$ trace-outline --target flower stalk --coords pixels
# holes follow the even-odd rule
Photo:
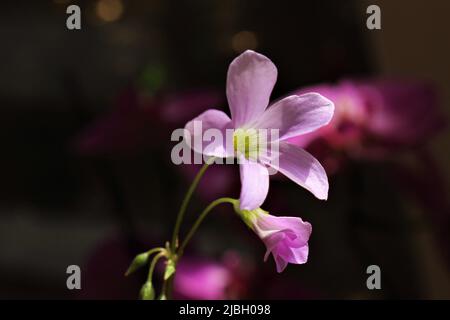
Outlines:
[[[172,236],[171,247],[171,252],[175,252],[178,246],[178,238],[180,229],[186,210],[191,198],[201,179],[206,171],[210,165],[214,160],[213,158],[210,158],[202,167],[195,177],[186,194],[182,202],[182,204],[178,213],[177,218],[173,232]]]
[[[178,253],[177,251],[178,258],[181,258],[182,254],[183,254],[184,250],[192,237],[195,233],[203,221],[212,209],[219,205],[223,203],[229,203],[234,206],[239,202],[235,199],[233,199],[228,197],[224,197],[215,200],[210,203],[202,212],[199,216],[190,230],[179,248]]]

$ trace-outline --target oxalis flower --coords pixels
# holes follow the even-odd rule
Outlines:
[[[188,123],[185,128],[194,141],[203,141],[200,147],[192,146],[194,150],[208,156],[223,158],[235,157],[239,158],[241,183],[240,204],[242,210],[253,210],[260,207],[268,194],[269,184],[269,167],[280,172],[301,186],[313,193],[317,198],[325,200],[328,195],[328,180],[325,171],[319,162],[311,155],[299,147],[285,142],[289,138],[311,132],[329,123],[333,114],[334,106],[331,101],[317,93],[310,93],[299,95],[291,95],[276,102],[268,108],[269,99],[277,78],[277,70],[275,66],[267,57],[249,50],[239,56],[230,64],[227,76],[226,93],[231,113],[231,119],[222,111],[209,109]],[[208,129],[215,129],[225,133],[229,129],[233,130],[232,147],[224,141],[220,144],[216,141],[207,143],[203,138],[204,134]],[[262,129],[270,131],[277,130],[277,134],[272,134],[261,140],[257,133]],[[271,145],[276,145],[276,152],[267,153],[262,151],[272,150]],[[201,130],[195,130],[196,123],[201,123]]]
[[[305,222],[300,218],[296,217],[280,217],[271,215],[266,211],[260,208],[253,210],[241,210],[235,205],[235,210],[243,220],[261,239],[264,243],[267,249],[266,253],[263,261],[267,261],[268,256],[272,253],[276,264],[277,272],[280,273],[285,269],[288,263],[299,264],[306,263],[308,258],[308,241],[312,231],[311,223]]]

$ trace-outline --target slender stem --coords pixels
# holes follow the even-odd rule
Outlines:
[[[188,204],[192,196],[192,195],[199,183],[206,170],[209,166],[214,160],[214,158],[210,158],[202,167],[195,177],[186,194],[183,200],[179,211],[177,217],[176,223],[173,232],[171,244],[171,251],[174,252],[176,251],[177,245],[178,236],[183,218]]]
[[[223,197],[225,198],[220,198],[216,200],[215,200],[208,205],[199,216],[190,230],[181,245],[178,251],[177,258],[178,259],[180,259],[182,255],[185,248],[196,231],[199,227],[210,211],[218,205],[224,203],[229,203],[233,205],[235,204],[236,200],[228,197]]]
[[[177,253],[175,263],[177,264],[181,258],[186,247],[190,240],[197,230],[202,222],[206,217],[210,211],[218,205],[224,203],[229,203],[233,205],[236,205],[236,200],[228,197],[223,197],[225,198],[220,198],[210,203],[202,212],[197,219],[179,248]],[[167,299],[171,299],[172,295],[174,278],[176,273],[174,273],[167,281],[167,296],[166,294]]]
[[[151,281],[152,279],[153,274],[156,264],[159,260],[161,258],[164,256],[166,256],[166,253],[164,252],[160,252],[159,254],[155,255],[150,265],[149,271],[147,279],[147,281]]]
[[[165,248],[161,247],[157,247],[155,248],[154,248],[148,251],[147,252],[148,255],[151,255],[157,252],[162,252],[166,250]]]
[[[158,247],[156,248],[151,249],[144,253],[148,255],[149,258],[152,254],[153,254],[157,252],[161,252],[167,254],[166,248]],[[128,276],[136,270],[132,268],[133,264],[133,262],[128,268],[126,271],[124,275],[127,276]],[[136,259],[137,255],[135,258]],[[142,254],[144,254],[143,252]],[[134,263],[134,260],[133,261]]]
[[[167,289],[168,283],[168,281],[166,280],[164,280],[162,286],[161,291],[160,298],[164,296],[166,298],[164,299],[168,299]]]
[[[173,299],[172,298],[172,296],[174,283],[175,274],[177,273],[174,273],[168,280],[167,278],[166,291],[166,298],[169,300]]]

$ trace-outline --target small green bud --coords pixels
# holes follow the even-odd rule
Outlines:
[[[127,276],[134,272],[143,266],[147,264],[150,254],[147,252],[143,252],[145,253],[138,254],[134,259],[130,265],[128,269],[125,274],[125,276]]]
[[[141,300],[154,300],[155,296],[155,292],[151,281],[147,281],[142,287],[140,291],[140,296]]]
[[[173,260],[168,260],[165,271],[164,276],[164,280],[167,280],[175,273],[176,269],[175,264]]]

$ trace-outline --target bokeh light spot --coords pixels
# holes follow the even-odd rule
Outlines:
[[[240,53],[248,49],[249,49],[253,50],[257,48],[258,44],[258,42],[257,37],[255,33],[250,31],[243,31],[236,33],[232,38],[231,44],[232,48],[236,53]]]
[[[97,3],[96,8],[96,12],[98,17],[102,20],[106,22],[110,22],[117,21],[122,16],[124,8],[123,4],[121,0],[99,0]]]

